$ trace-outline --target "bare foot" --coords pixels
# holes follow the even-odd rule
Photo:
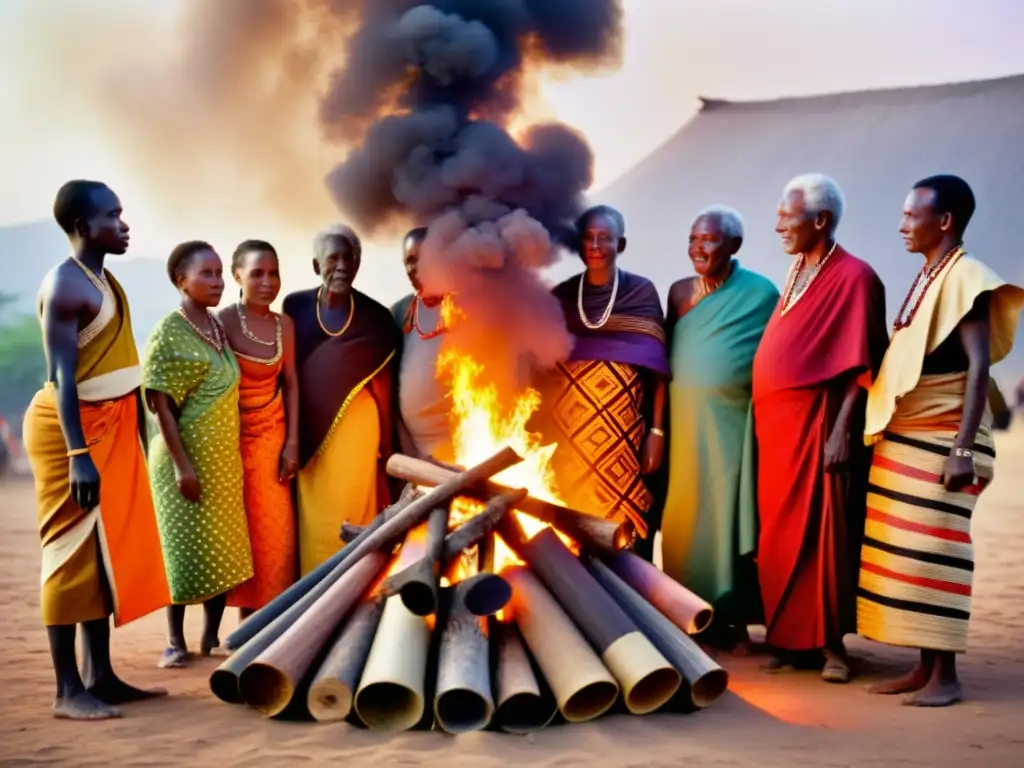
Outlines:
[[[938,682],[934,677],[926,686],[915,692],[909,694],[902,699],[903,706],[928,707],[942,707],[949,706],[962,700],[963,696],[962,685],[957,681],[948,681]]]
[[[125,704],[168,695],[167,690],[162,688],[154,689],[139,689],[124,682],[114,675],[96,682],[87,687],[87,691],[96,699],[109,705]]]
[[[847,659],[844,655],[826,650],[825,655],[825,663],[821,673],[821,677],[824,682],[844,684],[849,682],[851,673],[850,667]]]
[[[918,664],[908,673],[898,678],[869,685],[865,688],[870,694],[881,695],[893,695],[910,693],[918,691],[925,687],[931,675],[931,670]]]
[[[115,707],[109,705],[95,698],[84,690],[76,694],[66,697],[60,697],[55,700],[52,708],[54,717],[58,718],[84,721],[91,720],[102,720],[120,718],[122,713]]]
[[[731,649],[731,655],[735,658],[746,658],[755,654],[749,642],[739,642]]]
[[[218,637],[214,636],[210,637],[204,636],[201,640],[200,652],[202,657],[208,657],[212,655],[214,650],[220,648],[220,641]]]
[[[159,668],[167,669],[178,668],[183,668],[189,666],[190,656],[189,651],[171,646],[164,651],[158,664]]]
[[[746,640],[742,640],[735,645],[732,651],[732,655],[737,658],[744,658],[754,656],[764,656],[770,654],[770,650],[766,643],[760,643],[754,641],[748,637]]]
[[[760,667],[761,670],[769,674],[775,674],[786,673],[795,671],[795,666],[782,658],[778,656],[773,656],[770,661]]]

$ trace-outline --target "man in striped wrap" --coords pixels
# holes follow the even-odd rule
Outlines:
[[[858,633],[875,641],[922,650],[919,664],[905,676],[870,687],[877,694],[905,694],[904,703],[915,706],[947,706],[963,698],[956,670],[956,654],[967,650],[973,568],[970,520],[979,495],[993,477],[994,451],[991,411],[987,404],[989,368],[1010,353],[1024,298],[1024,291],[1005,282],[964,250],[962,237],[976,206],[969,184],[956,176],[932,176],[917,183],[906,199],[900,230],[908,251],[925,256],[925,263],[900,309],[881,371],[869,390],[865,435],[874,448],[858,590]]]

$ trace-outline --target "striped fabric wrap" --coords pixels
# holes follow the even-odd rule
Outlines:
[[[980,493],[992,479],[995,454],[990,413],[987,407],[973,447],[976,482],[957,492],[947,491],[942,483],[943,467],[956,438],[964,401],[966,373],[922,376],[916,388],[901,399],[891,422],[875,447],[869,482],[868,507],[861,561],[857,605],[858,635],[891,645],[961,653],[967,650],[974,564],[970,527],[972,514]]]

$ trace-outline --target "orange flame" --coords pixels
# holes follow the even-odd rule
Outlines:
[[[527,430],[527,424],[541,403],[540,393],[531,388],[524,389],[508,407],[500,402],[496,386],[484,378],[484,366],[470,356],[456,349],[448,349],[438,356],[437,367],[439,378],[448,382],[453,426],[453,452],[457,463],[462,466],[472,466],[480,463],[504,448],[510,447],[522,458],[522,462],[496,475],[494,481],[512,488],[525,488],[534,498],[562,505],[551,466],[551,458],[556,448],[556,444],[542,445],[540,436]],[[523,561],[495,534],[493,571],[497,573],[504,568]],[[461,318],[462,314],[450,296],[442,302],[441,317],[448,329]],[[517,518],[529,537],[550,526],[517,510]],[[480,510],[471,501],[460,500],[452,508],[452,521],[466,519]],[[573,547],[571,539],[556,531],[566,544]]]

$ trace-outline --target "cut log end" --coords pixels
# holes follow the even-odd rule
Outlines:
[[[500,576],[492,573],[482,573],[470,578],[471,583],[467,583],[463,598],[467,610],[475,616],[489,616],[495,614],[507,606],[512,596],[512,589],[506,580]]]
[[[691,635],[696,635],[706,630],[712,623],[714,612],[712,608],[702,608],[695,613],[690,626],[686,631]]]
[[[245,669],[239,679],[239,691],[244,702],[266,716],[273,717],[284,711],[290,702],[294,693],[293,681],[282,670],[264,663],[254,662]]]
[[[627,522],[622,524],[616,529],[613,540],[613,546],[616,551],[625,551],[632,548],[634,541],[634,534],[635,530],[632,524]]]
[[[728,687],[729,677],[726,670],[720,668],[709,671],[691,684],[690,689],[691,700],[696,708],[705,708],[711,705],[724,694]]]
[[[402,602],[409,611],[417,616],[427,616],[437,613],[437,597],[436,590],[431,584],[413,581],[402,585],[399,591]]]
[[[353,692],[347,685],[338,680],[329,678],[316,681],[310,688],[307,701],[307,707],[313,718],[319,722],[336,722],[344,720],[352,712]]]
[[[676,694],[683,682],[682,676],[653,645],[642,632],[636,630],[624,635],[609,646],[602,655],[602,659],[622,686],[623,697],[628,710],[634,714],[647,714],[661,708]]]
[[[239,681],[237,675],[224,669],[217,669],[211,674],[210,681],[210,688],[214,695],[220,700],[230,704],[242,704],[244,703],[239,690]]]
[[[619,687],[612,682],[602,681],[596,681],[579,689],[572,694],[562,707],[563,717],[570,723],[588,721],[599,717],[607,712],[614,704],[618,697]]]
[[[556,705],[553,699],[532,693],[524,692],[513,695],[500,705],[494,715],[494,721],[498,728],[505,732],[515,734],[524,734],[534,732],[545,728],[553,719],[557,711]]]
[[[418,724],[423,717],[424,703],[421,695],[405,686],[389,682],[380,682],[366,686],[357,693],[355,704],[359,718],[368,728],[389,732],[399,732],[408,730]]]
[[[463,688],[457,688],[445,692],[438,696],[435,702],[435,715],[438,725],[446,732],[452,734],[462,734],[485,729],[490,722],[493,712],[493,705],[486,697],[475,691]]]

